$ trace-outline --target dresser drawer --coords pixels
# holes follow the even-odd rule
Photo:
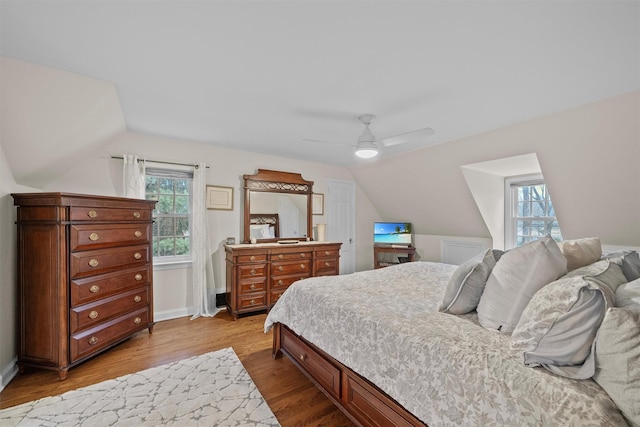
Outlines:
[[[103,298],[105,297],[150,283],[149,265],[144,267],[122,270],[116,272],[72,280],[70,288],[71,302],[71,306],[73,307]]]
[[[300,274],[283,277],[279,276],[271,278],[271,288],[283,288],[285,289],[295,282],[295,281],[310,277],[310,273],[303,273],[305,274]]]
[[[140,224],[92,225],[88,224],[84,225],[71,225],[70,242],[71,250],[74,251],[90,249],[98,247],[118,246],[127,245],[137,245],[149,243],[151,232],[151,224]]]
[[[255,310],[263,309],[267,307],[266,296],[267,298],[267,293],[265,292],[251,294],[241,295],[238,296],[238,310],[241,311],[246,309]]]
[[[266,291],[266,277],[256,279],[247,279],[239,281],[238,290],[239,294],[251,294],[257,292],[262,292]]]
[[[312,259],[312,251],[299,251],[297,252],[292,252],[272,253],[271,258],[272,262],[276,261],[285,260],[297,260]]]
[[[281,342],[282,349],[286,351],[295,361],[300,366],[307,371],[328,390],[332,392],[334,396],[340,397],[340,370],[295,336],[292,332],[282,327]]]
[[[270,290],[269,297],[269,302],[270,306],[273,306],[280,298],[287,288],[285,287],[283,288],[273,288]]]
[[[149,308],[145,307],[141,309],[116,318],[85,331],[71,335],[70,340],[70,353],[72,362],[92,354],[139,330],[149,327]]]
[[[238,256],[236,261],[240,264],[253,263],[266,263],[267,259],[267,255],[265,254],[255,254],[253,255],[248,255]]]
[[[300,260],[302,261],[288,262],[276,262],[272,263],[271,274],[272,276],[276,276],[287,275],[298,273],[309,273],[309,275],[311,271],[310,264],[310,260]]]
[[[70,207],[70,221],[77,221],[140,221],[147,222],[151,221],[151,210],[147,209],[121,208],[123,209],[115,208],[87,207]]]
[[[71,334],[78,331],[105,321],[115,316],[141,308],[149,304],[149,289],[147,286],[112,296],[95,302],[72,308],[70,312],[70,320]]]
[[[330,275],[331,274],[338,274],[338,259],[325,258],[327,259],[317,259],[315,262],[316,270],[316,274]]]
[[[238,266],[238,275],[240,279],[249,278],[266,277],[267,271],[267,264],[251,264],[249,265],[244,265]]]
[[[150,263],[149,245],[140,245],[138,246],[131,246],[71,253],[71,278],[81,277],[100,273],[119,268],[128,267],[141,266]]]
[[[338,248],[328,247],[330,248],[320,248],[316,250],[316,257],[318,258],[322,258],[326,257],[335,258],[339,257],[340,249]]]

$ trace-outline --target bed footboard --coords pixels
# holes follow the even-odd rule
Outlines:
[[[368,426],[426,426],[422,422],[370,382],[337,361],[323,351],[296,334],[284,325],[278,323],[273,326],[273,344],[272,353],[274,358],[280,357],[283,353],[339,408],[357,425]]]

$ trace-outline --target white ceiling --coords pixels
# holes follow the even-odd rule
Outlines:
[[[358,163],[352,147],[363,128],[357,117],[365,112],[377,115],[371,129],[379,139],[430,126],[436,135],[383,150],[382,157],[439,143],[640,89],[640,1],[387,1],[107,1],[16,1],[0,0],[1,55],[114,82],[129,130],[258,152],[345,166]],[[304,138],[342,142],[347,145],[312,143]]]

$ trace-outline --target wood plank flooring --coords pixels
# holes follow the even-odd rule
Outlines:
[[[157,323],[151,336],[146,330],[102,354],[70,370],[66,380],[59,381],[57,372],[30,368],[23,374],[18,374],[0,394],[0,409],[48,396],[57,394],[159,365],[228,347],[232,347],[283,427],[294,426],[354,426],[352,422],[339,410],[285,357],[274,360],[271,356],[272,333],[263,334],[263,329],[266,313],[242,317],[236,321],[225,311],[212,318],[199,318],[192,321],[187,317]]]

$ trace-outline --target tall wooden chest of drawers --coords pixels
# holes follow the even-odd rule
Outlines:
[[[21,371],[28,366],[57,370],[60,378],[64,379],[69,368],[109,348],[145,328],[152,332],[153,324],[152,251],[152,211],[156,202],[143,200],[64,193],[12,193],[17,210],[18,244],[18,366]]]
[[[303,278],[327,275],[339,275],[339,255],[341,243],[329,242],[300,242],[293,244],[283,244],[273,243],[226,245],[226,299],[229,310],[236,320],[239,314],[270,309],[286,289],[294,282]]]

